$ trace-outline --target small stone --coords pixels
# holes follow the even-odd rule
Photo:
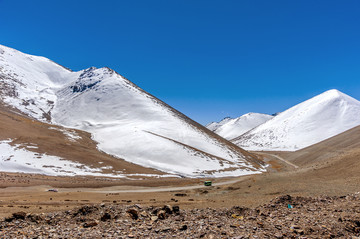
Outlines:
[[[166,212],[164,210],[160,210],[157,215],[158,218],[162,220],[164,220],[166,217]]]
[[[140,214],[140,216],[144,217],[148,217],[149,215],[146,211],[142,211]]]
[[[179,206],[173,206],[172,209],[174,214],[179,214],[180,213],[180,209]]]
[[[98,225],[98,222],[96,221],[89,221],[91,222],[87,222],[83,224],[83,227],[86,228],[93,227]]]
[[[128,210],[127,209],[127,213],[131,216],[132,219],[137,220],[139,216],[138,215],[138,211],[132,208]]]
[[[21,211],[19,212],[13,213],[12,215],[14,219],[25,219],[26,215],[26,212]]]
[[[113,217],[108,213],[107,212],[105,213],[104,214],[101,218],[101,221],[106,221],[111,219]]]
[[[293,224],[291,225],[291,229],[299,229],[301,228],[297,225]]]
[[[7,217],[3,220],[6,222],[11,222],[15,219],[12,217]]]
[[[177,193],[175,194],[174,195],[174,196],[181,197],[187,196],[187,194],[183,193]]]
[[[173,213],[173,209],[171,205],[168,205],[164,206],[162,210],[163,210],[167,213],[165,214],[172,214]]]
[[[188,229],[188,226],[186,225],[184,225],[178,229],[181,231],[183,231]]]

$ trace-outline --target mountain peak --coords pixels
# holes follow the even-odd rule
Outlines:
[[[349,96],[340,91],[336,89],[332,89],[327,91],[326,91],[323,93],[318,96],[320,96],[332,98],[336,98],[345,96]]]
[[[249,150],[297,150],[319,142],[342,132],[356,126],[360,125],[360,102],[357,100],[337,90],[333,89],[316,96],[294,106],[283,112],[267,122],[239,137],[233,140],[236,144]]]
[[[6,54],[0,55],[0,98],[5,104],[14,108],[26,115],[38,120],[88,132],[96,142],[99,150],[123,160],[139,165],[163,171],[192,177],[211,176],[236,176],[264,172],[263,163],[252,155],[233,144],[213,134],[197,123],[140,88],[108,67],[98,68],[93,67],[77,72],[68,71],[46,58],[28,55],[17,51],[11,52],[1,47]]]
[[[250,112],[248,113],[243,115],[237,118],[231,119],[233,118],[227,118],[227,120],[223,120],[218,123],[213,123],[206,126],[209,129],[213,131],[219,135],[229,140],[239,136],[257,126],[263,123],[272,118],[272,116],[264,114],[258,113]]]
[[[314,98],[317,97],[330,98],[328,99],[333,98],[341,98],[349,100],[357,100],[352,97],[336,89],[333,89],[326,91],[319,95],[314,97]]]

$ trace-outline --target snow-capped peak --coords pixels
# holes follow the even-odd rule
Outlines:
[[[238,145],[250,150],[298,150],[316,143],[336,135],[356,126],[360,125],[360,102],[357,100],[337,90],[333,89],[325,92],[301,103],[279,114],[274,118],[239,137],[232,141]]]
[[[222,126],[222,125],[227,123],[229,121],[233,119],[230,117],[226,117],[221,120],[222,121],[216,122],[212,122],[205,126],[207,128],[212,131],[214,131],[218,128]]]
[[[259,125],[267,121],[273,117],[270,115],[250,112],[250,113],[245,114],[237,118],[231,119],[233,118],[227,118],[223,120],[217,124],[217,127],[213,127],[213,125],[208,125],[207,128],[214,131],[214,132],[223,137],[229,140],[230,140],[239,136]]]
[[[140,88],[108,67],[98,68],[93,67],[77,72],[73,72],[45,58],[28,55],[6,47],[0,47],[3,51],[0,55],[0,99],[5,103],[36,119],[72,128],[83,130],[91,133],[100,150],[117,157],[136,164],[168,172],[190,176],[206,175],[211,176],[231,176],[258,173],[264,170],[261,162],[257,158],[227,141],[209,132],[203,127]]]
[[[311,99],[316,100],[320,101],[335,100],[341,100],[351,102],[357,104],[359,101],[348,95],[343,93],[340,91],[336,89],[332,89],[327,91]]]

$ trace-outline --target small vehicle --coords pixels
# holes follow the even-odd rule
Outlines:
[[[56,189],[50,189],[46,191],[50,192],[58,192],[58,190]]]
[[[205,181],[204,184],[204,186],[212,186],[212,181]]]

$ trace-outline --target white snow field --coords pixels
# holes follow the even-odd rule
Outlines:
[[[297,105],[279,114],[270,120],[248,132],[233,140],[234,143],[248,150],[293,151],[301,149],[319,142],[343,132],[356,126],[360,125],[360,102],[357,100],[337,90],[329,90]]]
[[[0,97],[5,103],[38,120],[90,132],[93,138],[98,144],[98,148],[107,153],[136,164],[188,177],[211,176],[218,177],[231,175],[236,176],[263,172],[264,168],[246,152],[217,136],[187,117],[138,87],[117,73],[108,68],[91,68],[77,72],[73,72],[43,57],[32,56],[4,46],[0,46]]]
[[[214,122],[206,126],[209,129],[213,131],[217,134],[228,140],[231,140],[264,123],[274,117],[268,114],[254,113],[247,113],[237,118],[231,119],[233,118],[226,118],[219,122]]]

